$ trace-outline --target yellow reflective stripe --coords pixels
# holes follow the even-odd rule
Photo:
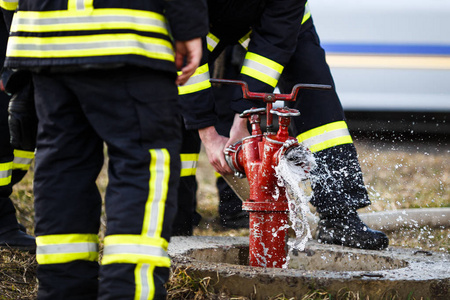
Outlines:
[[[279,79],[284,68],[281,64],[257,54],[251,52],[247,52],[242,69],[241,68],[241,73],[247,75],[263,82],[275,88]]]
[[[312,153],[316,152],[339,145],[353,143],[352,139],[348,130],[347,125],[345,121],[338,121],[332,123],[321,126],[310,130],[297,136],[298,141],[302,143],[311,150]]]
[[[37,246],[36,253],[36,259],[39,264],[53,264],[68,263],[77,260],[94,261],[98,261],[98,246],[99,242],[97,234],[55,234],[57,235],[36,236],[36,242]]]
[[[219,42],[220,41],[219,38],[218,38],[211,33],[209,32],[206,37],[207,45],[208,50],[211,52],[213,51]]]
[[[82,10],[93,9],[93,0],[69,0],[68,3],[68,9],[71,10]]]
[[[308,2],[306,2],[305,7],[304,13],[301,24],[305,23],[309,18],[310,20],[311,14],[311,12],[309,7]]]
[[[211,87],[211,84],[209,80],[210,79],[209,68],[208,64],[206,63],[198,68],[185,84],[182,86],[178,86],[178,91],[179,95],[183,95],[196,92],[207,89]]]
[[[34,152],[30,151],[19,150],[15,149],[14,152],[13,169],[28,170],[34,158]]]
[[[12,57],[31,57],[42,58],[83,57],[113,55],[123,55],[134,54],[162,60],[174,61],[173,50],[171,43],[165,40],[155,38],[145,37],[134,34],[100,34],[98,35],[67,37],[25,37],[11,36],[8,41],[7,56]]]
[[[0,163],[0,187],[9,185],[11,183],[11,179],[12,169],[13,164],[10,160],[10,162]]]
[[[249,32],[240,39],[239,40],[240,45],[245,49],[248,50],[248,46],[250,42],[250,36],[252,32],[252,30],[249,31]]]
[[[198,153],[193,153],[191,154],[180,154],[181,162],[181,177],[194,176],[196,173],[198,163],[199,155]]]
[[[167,253],[168,243],[164,238],[150,238],[140,235],[111,235],[104,238],[104,248],[102,260],[102,265],[117,263],[129,263],[133,264],[146,263],[161,267],[170,267],[170,259]]]
[[[0,7],[6,10],[13,11],[15,11],[18,5],[18,0],[0,0]]]
[[[11,31],[31,32],[36,33],[70,31],[123,29],[159,33],[168,35],[168,28],[166,19],[161,15],[157,13],[127,9],[96,9],[92,11],[47,11],[42,12],[24,11],[19,11],[14,18],[12,24]]]
[[[136,285],[135,300],[144,300],[153,299],[155,291],[154,280],[153,274],[155,266],[148,264],[138,264],[135,269],[135,283]]]
[[[149,193],[146,205],[143,225],[142,234],[148,237],[155,238],[160,237],[162,230],[164,218],[166,200],[168,191],[170,172],[170,155],[167,149],[149,149],[150,157],[150,163],[149,170],[150,174],[149,189]]]

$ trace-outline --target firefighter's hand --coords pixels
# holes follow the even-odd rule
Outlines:
[[[177,77],[176,84],[181,85],[185,84],[189,78],[195,71],[199,65],[202,55],[202,43],[201,38],[196,38],[191,40],[185,41],[176,41],[175,46],[176,49],[175,60],[176,65],[179,70],[181,69],[181,74]]]
[[[229,140],[226,137],[219,135],[213,126],[212,126],[198,130],[199,134],[206,151],[209,161],[216,171],[222,175],[231,174],[233,173],[227,163],[225,159],[224,152],[225,146]]]
[[[242,118],[238,115],[240,114],[235,114],[235,115],[232,127],[230,130],[230,137],[225,147],[226,148],[231,145],[239,141],[248,136],[250,136],[250,134],[247,127],[247,118]]]
[[[18,90],[14,92],[9,103],[8,111],[9,115],[8,119],[11,145],[16,149],[30,151],[34,151],[36,145],[37,125],[37,118],[34,103],[34,91],[32,81],[30,81]]]

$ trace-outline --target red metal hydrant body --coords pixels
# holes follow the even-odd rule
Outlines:
[[[252,129],[252,135],[228,147],[225,151],[225,156],[228,164],[235,171],[235,175],[242,177],[247,176],[250,189],[249,199],[243,202],[243,209],[249,211],[250,221],[249,256],[250,266],[283,268],[287,262],[288,216],[289,210],[285,187],[278,184],[279,180],[275,169],[281,157],[297,147],[304,149],[295,138],[289,136],[288,129],[291,117],[301,115],[296,109],[282,108],[272,109],[272,105],[276,100],[295,101],[299,89],[303,88],[314,89],[330,89],[330,86],[307,84],[297,84],[293,89],[291,94],[254,93],[249,91],[246,83],[241,81],[211,79],[212,83],[228,83],[241,85],[244,99],[263,100],[266,104],[266,108],[254,108],[244,112],[240,115],[249,119]],[[263,134],[260,125],[260,117],[266,113],[268,132]],[[271,132],[273,115],[278,115],[279,130],[276,134]]]
[[[286,263],[287,251],[288,213],[288,203],[284,186],[279,185],[275,169],[281,156],[287,150],[298,146],[297,139],[288,136],[289,116],[280,116],[280,127],[277,134],[270,133],[260,134],[259,122],[255,122],[255,113],[251,110],[246,113],[251,115],[249,118],[252,125],[252,136],[243,139],[241,143],[235,144],[227,154],[230,161],[234,163],[234,168],[246,174],[250,188],[250,195],[248,200],[243,203],[243,209],[249,211],[250,221],[250,250],[249,258],[251,266],[270,267],[282,268]],[[298,111],[286,108],[272,110],[272,113],[284,115],[289,114],[298,114]]]

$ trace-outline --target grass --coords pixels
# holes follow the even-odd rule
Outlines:
[[[450,207],[450,193],[447,189],[450,185],[450,146],[433,142],[434,147],[422,142],[409,148],[409,143],[386,141],[380,144],[365,138],[360,138],[355,143],[372,203],[369,208],[364,208],[361,212],[392,210],[414,208]],[[37,281],[35,275],[36,265],[35,256],[17,251],[6,249],[0,249],[0,299],[19,300],[36,299]],[[214,173],[203,154],[200,159],[198,173],[199,189],[198,194],[199,210],[203,217],[201,225],[193,231],[195,235],[244,236],[248,235],[248,229],[234,230],[224,230],[219,226],[217,209],[218,201]],[[403,228],[389,234],[391,246],[418,248],[424,250],[450,253],[450,230],[446,228]],[[245,297],[227,295],[225,292],[215,293],[211,284],[211,278],[196,278],[191,276],[184,270],[174,269],[168,287],[169,295],[168,299],[228,299],[245,300]],[[12,198],[16,206],[18,219],[32,235],[34,223],[32,181],[33,175],[31,170],[21,182],[14,187]],[[319,300],[332,299],[326,291],[313,290],[300,300]],[[343,290],[337,299],[364,299],[356,292]],[[104,170],[98,180],[99,187],[103,191],[107,181]],[[290,299],[281,295],[275,295],[271,300],[279,300]],[[389,299],[399,299],[392,295]]]

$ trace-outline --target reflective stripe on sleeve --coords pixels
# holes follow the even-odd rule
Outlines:
[[[15,169],[25,170],[25,171],[29,169],[32,162],[34,158],[34,152],[30,151],[19,150],[15,149],[14,152],[14,157],[13,164],[12,168]]]
[[[301,24],[305,23],[307,20],[311,18],[311,13],[308,2],[305,4],[305,8]]]
[[[36,241],[37,247],[36,254],[36,258],[39,264],[53,264],[68,263],[77,260],[94,261],[98,261],[98,244],[99,242],[97,234],[58,234],[56,235],[37,236]]]
[[[307,147],[314,153],[325,149],[344,144],[348,144],[353,143],[352,139],[345,121],[339,121],[327,124],[310,130],[297,136],[298,141],[302,143]]]
[[[18,0],[0,0],[0,7],[6,10],[13,11],[15,11],[18,5]]]
[[[208,33],[206,37],[207,45],[207,49],[208,47],[209,52],[213,52],[213,51],[218,44],[220,40],[215,36],[211,33]]]
[[[193,153],[189,154],[182,154],[180,155],[181,159],[181,177],[194,176],[196,173],[198,163],[199,155],[198,153]]]
[[[11,178],[13,162],[9,161],[11,162],[0,163],[0,187],[9,185],[11,182]]]
[[[240,39],[239,40],[239,44],[246,50],[248,50],[248,48],[251,38],[250,40],[250,36],[252,32],[253,31],[250,31]]]
[[[209,80],[210,78],[209,68],[208,64],[203,64],[205,65],[200,66],[183,86],[178,86],[178,89],[179,95],[183,95],[192,93],[207,89],[211,87],[211,84]]]
[[[241,68],[241,73],[254,78],[263,82],[275,88],[277,84],[282,72],[284,68],[282,65],[274,61],[252,52],[247,52],[242,69]]]

